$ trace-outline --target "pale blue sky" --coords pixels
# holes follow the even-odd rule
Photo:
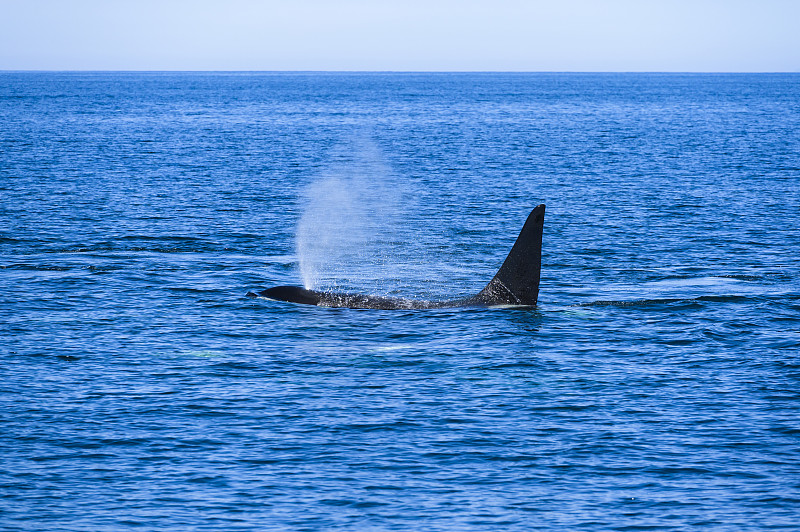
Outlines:
[[[800,0],[613,0],[601,1],[579,0],[526,1],[518,0],[335,0],[258,0],[0,0],[0,69],[91,70],[344,70],[589,71],[709,71],[717,72],[800,71]]]

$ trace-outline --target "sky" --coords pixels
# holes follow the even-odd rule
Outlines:
[[[595,71],[733,72],[800,72],[800,0],[791,0],[363,0],[0,0],[0,70],[271,70],[422,71]]]

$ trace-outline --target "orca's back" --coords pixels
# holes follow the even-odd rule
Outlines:
[[[541,264],[541,252],[545,204],[540,204],[530,213],[518,237],[509,254],[495,276],[475,298],[478,302],[489,305],[536,305],[538,298]]]
[[[542,238],[545,204],[536,207],[529,215],[513,247],[495,276],[476,296],[450,301],[419,301],[366,295],[320,292],[295,286],[278,286],[257,293],[249,292],[248,297],[260,296],[281,301],[331,307],[367,308],[376,309],[429,309],[468,306],[484,306],[507,305],[533,306],[537,304],[540,275]]]

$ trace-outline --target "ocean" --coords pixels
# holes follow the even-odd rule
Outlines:
[[[0,72],[0,529],[7,531],[232,530],[621,531],[800,530],[800,74],[359,73],[249,73]],[[373,311],[323,308],[246,297],[247,292],[285,284],[408,298],[453,299],[477,293],[498,270],[533,206],[546,204],[538,307]]]

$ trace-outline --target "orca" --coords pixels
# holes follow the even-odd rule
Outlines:
[[[497,273],[481,291],[473,296],[460,299],[443,301],[430,301],[356,294],[317,291],[295,286],[279,286],[267,289],[257,293],[248,292],[247,297],[262,297],[279,301],[327,307],[339,307],[361,309],[433,309],[457,307],[531,306],[537,305],[540,278],[542,237],[545,205],[541,204],[531,211],[514,245]]]

